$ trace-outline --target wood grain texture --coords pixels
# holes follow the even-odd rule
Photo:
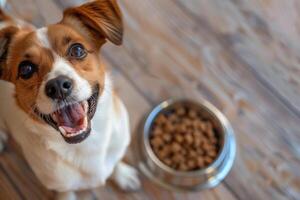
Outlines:
[[[173,193],[162,189],[146,180],[143,181],[143,191],[131,194],[122,193],[111,183],[106,187],[79,193],[82,199],[226,199],[300,199],[300,89],[300,58],[298,54],[300,49],[299,24],[300,2],[296,0],[230,0],[226,1],[216,0],[125,0],[120,2],[125,20],[125,31],[124,46],[118,47],[108,44],[103,49],[103,58],[111,71],[118,92],[125,102],[130,114],[132,130],[136,134],[135,130],[142,116],[159,101],[172,97],[186,97],[196,99],[204,98],[210,101],[226,114],[233,126],[238,140],[238,155],[234,166],[230,174],[221,185],[214,189],[197,193]],[[44,189],[36,179],[20,154],[15,152],[15,145],[10,145],[8,149],[0,158],[0,190],[6,197],[11,193],[11,199],[40,199],[53,197],[53,193]],[[10,12],[39,26],[60,20],[62,9],[78,3],[82,0],[9,0],[8,8]],[[130,148],[127,156],[129,161],[135,163],[135,154]]]
[[[20,197],[19,193],[12,182],[9,179],[3,170],[3,169],[0,168],[0,175],[1,179],[0,184],[0,199],[10,199],[21,200],[21,195]]]

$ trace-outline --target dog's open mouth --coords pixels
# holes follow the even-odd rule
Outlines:
[[[44,121],[60,132],[66,142],[72,144],[81,142],[88,137],[91,131],[91,120],[94,115],[96,110],[99,92],[99,88],[97,85],[94,90],[93,94],[90,98],[86,100],[81,102],[77,102],[61,107],[57,110],[51,114],[47,115],[42,114],[37,111],[36,112]]]
[[[73,141],[75,136],[77,139],[75,140],[84,139],[87,135],[89,131],[90,133],[89,126],[89,121],[87,113],[89,108],[88,103],[89,102],[85,101],[84,102],[72,104],[64,107],[58,110],[51,114],[51,118],[55,123],[58,129],[64,138],[69,141],[69,140]]]

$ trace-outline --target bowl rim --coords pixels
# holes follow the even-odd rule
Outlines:
[[[174,99],[169,99],[162,102],[155,106],[150,113],[146,118],[143,128],[143,142],[146,152],[152,161],[160,168],[170,174],[177,176],[183,176],[188,177],[199,176],[203,175],[212,174],[217,171],[218,167],[223,161],[226,155],[226,152],[228,148],[228,130],[231,127],[227,119],[217,108],[207,101],[202,99],[197,101],[191,99],[183,98],[176,98]],[[163,163],[155,154],[152,149],[149,138],[150,130],[152,124],[157,115],[172,105],[177,103],[192,103],[206,110],[208,114],[212,116],[220,123],[223,136],[223,144],[221,148],[217,158],[208,166],[204,168],[198,170],[190,171],[179,171],[172,168]]]

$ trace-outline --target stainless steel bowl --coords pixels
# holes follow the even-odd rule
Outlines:
[[[199,102],[183,99],[179,99],[175,100],[168,100],[163,102],[154,108],[144,122],[143,127],[143,134],[139,134],[138,142],[139,146],[138,152],[140,157],[139,160],[138,167],[143,174],[152,181],[167,189],[178,191],[198,191],[198,190],[211,188],[216,186],[226,177],[233,165],[236,153],[236,143],[233,130],[230,124],[223,114],[216,108],[208,102],[203,100]],[[177,105],[180,104],[191,106],[203,113],[203,116],[212,121],[219,134],[219,138],[221,139],[221,145],[218,156],[212,164],[203,169],[187,172],[177,171],[169,167],[157,158],[151,148],[149,138],[151,131],[151,127],[155,119],[159,114],[168,110]]]

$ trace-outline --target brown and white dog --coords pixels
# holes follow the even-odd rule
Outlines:
[[[76,199],[74,191],[91,188],[103,185],[110,176],[123,190],[136,190],[141,186],[136,170],[121,161],[130,141],[130,135],[127,111],[122,102],[112,91],[112,84],[108,73],[102,64],[99,55],[100,48],[107,40],[117,45],[122,43],[123,28],[120,10],[115,0],[97,0],[64,11],[63,19],[59,23],[42,28],[36,29],[32,26],[7,16],[1,10],[0,17],[0,122],[0,150],[7,138],[7,134],[11,135],[22,148],[25,158],[40,181],[49,189],[59,192],[58,198],[69,199]]]

